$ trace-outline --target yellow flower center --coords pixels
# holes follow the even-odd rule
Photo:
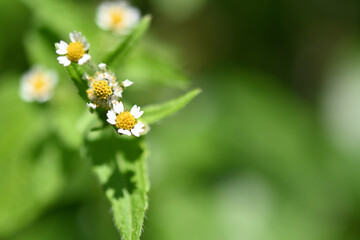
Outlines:
[[[116,127],[119,128],[127,130],[132,130],[136,123],[136,119],[129,113],[131,112],[126,111],[124,112],[123,112],[118,115],[117,114],[116,123]]]
[[[112,24],[114,27],[120,24],[122,24],[122,23],[124,19],[124,11],[121,9],[115,9],[110,12],[110,16]]]
[[[70,42],[70,43],[67,49],[67,53],[66,55],[68,59],[72,62],[78,62],[78,60],[82,58],[85,53],[84,47],[83,47],[82,43],[78,42]]]
[[[46,90],[48,86],[48,82],[46,80],[43,75],[39,74],[38,74],[34,76],[32,80],[32,85],[35,92],[40,93],[46,91]]]
[[[100,80],[98,81],[94,81],[92,85],[96,96],[100,99],[105,100],[108,96],[112,94],[112,90],[110,86],[108,85],[108,81],[104,80]]]

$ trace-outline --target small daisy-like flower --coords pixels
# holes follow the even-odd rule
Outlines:
[[[108,109],[112,102],[122,97],[122,93],[125,88],[133,84],[133,82],[126,80],[122,82],[117,82],[116,79],[115,74],[108,70],[105,63],[99,64],[100,71],[96,72],[94,76],[90,77],[86,75],[85,77],[89,82],[89,88],[87,92],[88,97],[91,103],[86,104],[91,108],[95,109],[99,107],[107,108]]]
[[[41,102],[45,102],[49,100],[53,95],[53,91],[58,81],[58,77],[56,72],[50,70],[46,70],[40,67],[34,67],[24,74],[21,79],[20,88],[20,95],[23,100],[29,102],[34,102],[32,101]]]
[[[105,30],[111,30],[119,34],[125,34],[132,28],[137,24],[140,18],[140,14],[139,10],[131,6],[127,3],[123,1],[116,2],[105,2],[101,3],[97,10],[96,22],[99,27]]]
[[[87,62],[91,57],[88,53],[88,52],[90,45],[87,41],[85,37],[79,32],[79,33],[75,31],[69,34],[71,42],[68,44],[63,41],[59,41],[61,42],[55,44],[56,48],[56,53],[60,55],[57,59],[59,63],[66,67],[70,65],[72,61],[81,65]]]
[[[108,122],[112,125],[113,125],[118,129],[118,133],[123,134],[130,136],[132,134],[137,137],[139,137],[140,133],[144,132],[144,124],[138,121],[138,119],[142,116],[144,112],[139,110],[141,108],[136,105],[134,105],[130,111],[124,111],[124,107],[122,102],[115,101],[114,100],[112,109],[107,112],[107,122]]]

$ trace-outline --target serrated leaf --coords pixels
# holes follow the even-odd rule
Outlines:
[[[113,65],[112,64],[115,60],[118,62],[122,62],[129,52],[134,48],[149,26],[150,25],[151,17],[150,15],[145,15],[141,20],[137,26],[126,36],[124,40],[119,43],[114,49],[104,56],[106,57],[103,58],[103,62],[109,65]]]
[[[178,111],[191,101],[192,99],[198,95],[201,91],[200,89],[195,89],[176,99],[167,102],[162,104],[149,106],[143,108],[144,112],[144,114],[142,118],[143,121],[149,124],[152,124]]]
[[[113,216],[115,224],[120,233],[123,240],[138,240],[141,234],[146,210],[148,207],[148,199],[147,194],[149,190],[149,182],[146,167],[146,161],[148,154],[148,150],[146,145],[142,138],[137,138],[117,135],[114,130],[109,128],[110,131],[96,131],[89,134],[86,141],[86,156],[91,159],[93,164],[93,171],[97,176],[106,196],[111,203]]]

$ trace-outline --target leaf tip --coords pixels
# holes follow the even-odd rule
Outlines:
[[[150,14],[146,14],[143,18],[145,21],[150,22],[152,19],[152,15]]]

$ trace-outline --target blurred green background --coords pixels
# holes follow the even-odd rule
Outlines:
[[[154,126],[146,137],[152,149],[148,165],[151,182],[150,201],[142,239],[147,240],[214,240],[223,239],[256,240],[323,240],[360,240],[360,2],[355,0],[278,1],[262,0],[245,1],[225,0],[138,0],[131,2],[145,13],[153,14],[153,21],[149,31],[127,63],[121,66],[120,78],[128,78],[137,83],[127,91],[128,98],[141,106],[166,100],[179,95],[188,87],[201,87],[204,92],[182,111]],[[18,240],[65,239],[120,239],[113,225],[110,207],[90,169],[91,163],[81,157],[81,126],[84,119],[89,115],[62,67],[57,62],[53,43],[62,39],[67,40],[68,31],[79,30],[88,36],[96,58],[106,46],[99,45],[93,32],[102,32],[93,24],[98,1],[39,0],[7,1],[0,0],[0,102],[2,106],[0,116],[0,239]],[[39,64],[58,70],[61,78],[53,99],[49,103],[40,105],[22,102],[18,93],[20,76],[34,64]],[[88,24],[89,28],[80,29]]]

